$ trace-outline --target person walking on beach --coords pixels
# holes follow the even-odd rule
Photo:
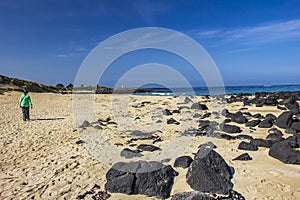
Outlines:
[[[23,117],[23,121],[28,121],[30,120],[29,111],[29,107],[33,108],[32,107],[32,103],[29,94],[28,96],[28,92],[29,91],[25,90],[23,95],[20,98],[19,103],[21,110],[22,108]]]

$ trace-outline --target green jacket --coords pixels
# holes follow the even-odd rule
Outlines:
[[[20,97],[19,104],[22,108],[23,107],[30,107],[28,106],[32,107],[32,103],[29,95],[28,94],[24,94]]]

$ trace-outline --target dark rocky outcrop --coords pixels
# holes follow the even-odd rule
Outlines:
[[[278,120],[277,118],[275,125],[279,127],[280,128],[284,128],[284,129],[288,128],[292,125],[293,119],[292,117],[294,113],[291,111],[288,111],[284,112],[278,116]]]
[[[190,166],[187,175],[187,182],[194,190],[202,192],[207,192],[224,194],[228,194],[231,189],[232,191],[233,184],[231,181],[233,174],[233,169],[229,167],[222,157],[216,152],[210,148],[205,148],[201,147],[195,155],[194,160]]]
[[[237,157],[233,159],[233,161],[237,160],[244,161],[252,160],[252,157],[247,153],[243,153],[245,154],[242,154]]]
[[[289,164],[300,164],[300,151],[295,150],[291,147],[289,142],[285,141],[281,141],[283,142],[278,142],[272,145],[270,148],[269,152],[269,156],[270,156],[279,160],[284,163]]]
[[[172,167],[164,165],[158,162],[153,161],[151,162],[140,161],[136,162],[132,162],[128,163],[121,162],[114,164],[112,168],[107,172],[106,176],[107,182],[105,185],[105,190],[114,193],[122,193],[130,195],[135,194],[141,194],[160,198],[165,199],[169,197],[174,181],[174,177],[178,175],[178,174]]]
[[[239,144],[238,149],[242,150],[257,151],[258,149],[258,147],[250,143],[244,142],[244,141]]]
[[[178,157],[175,161],[174,163],[174,167],[180,167],[185,168],[189,167],[193,160],[190,156],[180,156],[182,157]]]

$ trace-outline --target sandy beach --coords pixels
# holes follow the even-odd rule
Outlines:
[[[175,178],[171,193],[171,195],[180,192],[192,191],[186,180],[187,169],[173,167],[174,162],[177,157],[185,155],[193,156],[197,151],[199,145],[209,141],[213,142],[217,147],[215,151],[223,157],[227,164],[236,170],[232,180],[234,184],[233,189],[243,195],[247,199],[300,199],[300,165],[285,164],[273,158],[268,155],[269,149],[260,147],[257,151],[247,151],[237,149],[240,142],[245,140],[232,140],[184,135],[185,130],[198,127],[198,118],[192,117],[197,113],[201,115],[214,110],[220,112],[225,107],[231,112],[236,112],[243,107],[242,103],[216,104],[204,97],[194,97],[192,101],[206,104],[209,110],[203,111],[182,108],[180,113],[175,113],[171,116],[162,115],[162,109],[177,110],[182,104],[184,97],[130,96],[128,102],[124,101],[124,95],[96,95],[95,104],[95,121],[87,120],[92,124],[88,127],[83,129],[76,126],[73,119],[72,94],[30,93],[33,104],[31,112],[31,121],[24,123],[18,103],[21,92],[11,92],[0,96],[1,107],[0,122],[0,143],[1,147],[0,176],[0,199],[74,199],[93,188],[97,191],[104,191],[106,173],[115,162],[122,161],[128,162],[133,160],[160,161],[165,159],[164,164],[172,166],[179,174]],[[127,134],[135,130],[147,132],[152,131],[161,141],[154,144],[162,151],[156,152],[144,152],[142,157],[127,159],[119,156],[120,151],[125,148],[134,148],[140,144],[152,144],[152,140],[139,140],[128,142],[131,138]],[[249,112],[253,115],[257,113],[264,115],[271,113],[277,116],[283,112],[274,106],[256,107],[252,105],[243,111]],[[268,129],[256,127],[254,131],[240,123],[242,134],[250,135],[254,138],[265,138],[268,134]],[[107,192],[111,195],[110,199],[157,199],[141,195],[129,195]],[[101,152],[95,148],[95,142],[101,133],[110,145]],[[246,151],[253,159],[248,161],[233,161],[233,159]],[[179,125],[166,123],[170,117],[180,123]],[[220,122],[225,119],[221,117],[215,119],[212,114],[208,119]],[[98,119],[104,121],[110,118],[110,123],[99,124]],[[86,195],[84,199],[91,199],[91,195]],[[280,129],[284,134],[284,138],[290,136]],[[211,108],[216,105],[218,108]]]

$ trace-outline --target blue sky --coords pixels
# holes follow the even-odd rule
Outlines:
[[[116,34],[130,29],[144,27],[163,27],[184,33],[201,44],[210,55],[216,64],[226,85],[288,84],[300,84],[300,1],[294,0],[285,1],[281,0],[209,0],[205,1],[181,0],[177,1],[167,0],[154,1],[146,0],[90,0],[74,0],[70,1],[46,0],[14,0],[0,0],[0,74],[34,81],[47,84],[67,83],[73,83],[79,67],[90,51],[103,41]],[[138,52],[122,62],[115,62],[121,64],[128,63],[135,56],[142,56]],[[110,80],[116,79],[113,73],[107,73],[103,79]],[[151,60],[145,60],[145,62],[159,62],[164,59],[159,58]],[[187,79],[194,79],[190,71],[186,72]],[[106,81],[103,85],[111,86],[112,82]],[[200,79],[192,84],[196,85],[202,83]],[[134,65],[129,63],[126,69],[128,70]],[[115,67],[115,74],[122,73]],[[157,51],[153,57],[158,57]]]

